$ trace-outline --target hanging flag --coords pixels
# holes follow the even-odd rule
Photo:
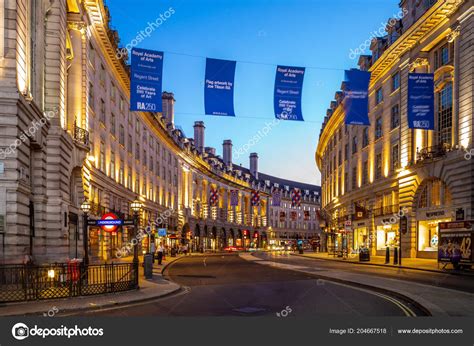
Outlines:
[[[278,188],[274,188],[272,192],[272,206],[277,206],[278,208],[281,204],[281,193],[279,189]]]
[[[280,221],[280,222],[284,222],[286,218],[286,213],[284,211],[280,211],[279,217]]]
[[[408,124],[409,128],[415,129],[434,130],[434,74],[430,73],[410,73],[408,76]]]
[[[255,190],[253,190],[251,196],[251,205],[254,206],[259,206],[260,204],[260,200],[259,191]]]
[[[368,114],[368,89],[371,75],[370,72],[353,69],[345,71],[345,88],[344,92],[345,96],[343,101],[345,114],[345,124],[352,125],[370,125]]]
[[[164,53],[162,52],[133,48],[131,52],[131,67],[130,106],[130,111],[139,111],[162,112],[162,74]]]
[[[234,109],[233,98],[235,70],[236,66],[236,61],[222,60],[218,59],[206,58],[205,85],[205,114],[209,115],[226,116],[235,116]]]
[[[231,199],[231,206],[238,206],[239,204],[239,191],[237,190],[232,190],[230,191],[231,195],[230,197]]]
[[[212,187],[211,188],[210,193],[210,197],[209,202],[211,206],[218,206],[219,199],[219,195],[218,190]]]
[[[304,78],[305,68],[301,67],[281,66],[277,66],[274,90],[274,107],[275,117],[278,119],[303,121],[301,102],[303,82]]]
[[[301,203],[301,193],[299,189],[295,188],[293,189],[292,190],[291,195],[292,203],[292,207],[300,207]]]

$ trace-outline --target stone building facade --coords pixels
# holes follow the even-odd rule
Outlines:
[[[271,201],[270,188],[253,174],[232,164],[230,140],[224,142],[223,159],[216,155],[215,149],[205,147],[203,122],[196,121],[194,138],[188,138],[174,124],[174,94],[163,92],[163,113],[129,112],[129,69],[122,54],[117,54],[119,40],[118,33],[109,27],[110,15],[102,0],[69,0],[63,1],[31,0],[0,0],[0,161],[0,262],[5,263],[20,263],[26,255],[31,255],[36,263],[59,262],[83,255],[83,222],[81,205],[86,199],[91,205],[90,218],[98,219],[106,212],[113,212],[121,218],[131,217],[131,201],[141,200],[140,226],[167,229],[167,236],[161,240],[188,243],[195,248],[219,249],[227,245],[245,244],[263,247],[267,243]],[[132,230],[124,227],[114,234],[92,227],[89,231],[89,252],[93,261],[114,259],[115,250],[132,239]],[[250,200],[253,190],[260,190],[260,206],[252,206]],[[238,190],[239,206],[230,206],[230,193]],[[218,205],[210,206],[209,199],[211,191],[218,191]]]
[[[393,19],[387,27],[387,34],[372,41],[372,55],[361,55],[359,61],[359,69],[371,72],[369,91],[369,112],[370,126],[344,126],[343,96],[344,82],[331,103],[322,127],[316,153],[316,162],[322,174],[322,204],[325,230],[332,250],[340,250],[345,240],[350,251],[356,251],[362,247],[369,247],[373,255],[384,254],[386,247],[397,247],[401,244],[403,257],[437,258],[438,222],[459,219],[473,219],[474,189],[474,161],[465,155],[473,148],[473,78],[474,11],[471,2],[459,0],[435,1],[417,1],[405,0],[400,2],[403,18]],[[407,79],[410,72],[435,73],[435,131],[409,129],[407,119]],[[408,219],[408,232],[400,235],[399,220],[404,214]],[[346,234],[346,221],[351,229]]]

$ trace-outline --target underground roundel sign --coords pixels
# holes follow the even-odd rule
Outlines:
[[[101,219],[97,221],[97,225],[98,225],[106,232],[115,232],[120,225],[122,224],[122,220],[119,219],[118,216],[113,213],[107,213],[103,215]]]

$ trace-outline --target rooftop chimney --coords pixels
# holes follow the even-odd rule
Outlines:
[[[230,140],[224,140],[223,145],[223,160],[226,166],[230,169],[232,169],[232,141]]]
[[[175,104],[174,94],[169,92],[163,92],[162,95],[162,113],[165,118],[167,123],[169,124],[173,124],[174,126],[174,102]]]
[[[194,126],[194,143],[196,148],[200,153],[204,153],[204,143],[205,129],[204,122],[202,121],[195,121]]]
[[[254,179],[258,179],[258,154],[256,153],[251,153],[250,156],[250,173],[256,178]]]

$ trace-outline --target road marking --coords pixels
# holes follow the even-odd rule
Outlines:
[[[399,301],[387,295],[370,290],[347,284],[340,283],[335,281],[331,281],[331,278],[323,278],[323,280],[327,281],[333,284],[338,285],[357,290],[362,291],[369,294],[377,296],[390,302],[395,305],[402,310],[405,315],[409,317],[417,317],[416,313],[408,307]],[[270,260],[266,260],[260,259],[254,260],[256,257],[250,254],[239,254],[240,257],[244,259],[249,261],[256,262],[260,264],[280,269],[292,270],[305,273],[310,273],[309,270],[314,268],[303,266],[299,266],[274,262]]]

